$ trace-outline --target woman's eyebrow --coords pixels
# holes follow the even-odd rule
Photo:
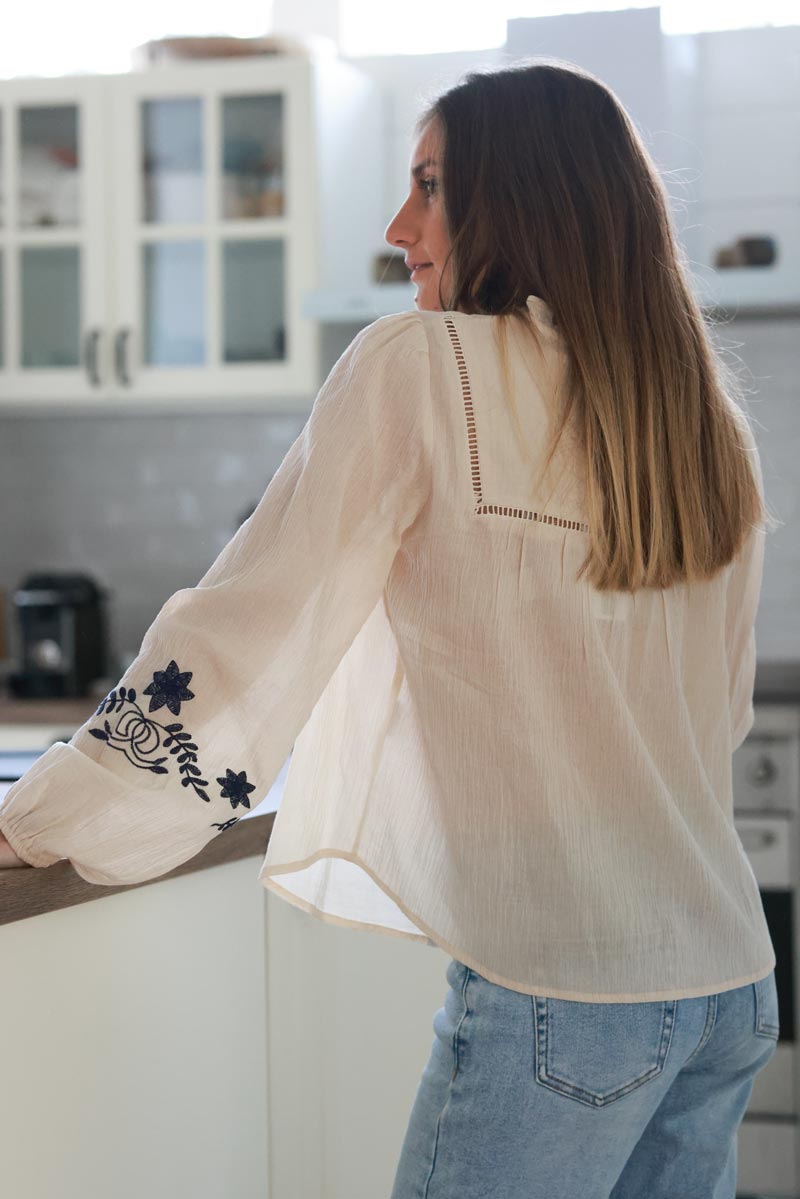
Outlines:
[[[436,160],[429,158],[422,161],[412,168],[411,174],[416,179],[428,166],[437,165]]]

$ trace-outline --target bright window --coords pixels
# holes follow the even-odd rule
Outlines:
[[[340,48],[343,55],[350,57],[373,55],[418,54],[483,50],[502,47],[506,39],[506,20],[521,17],[553,16],[574,13],[654,7],[652,0],[560,0],[523,0],[488,3],[484,0],[406,0],[401,3],[385,4],[370,0],[340,0]],[[665,0],[661,5],[661,27],[665,34],[685,33],[770,25],[797,24],[800,19],[797,0],[676,0]]]
[[[124,72],[130,69],[132,50],[143,43],[163,37],[219,35],[260,36],[273,32],[273,0],[150,0],[138,0],[132,5],[117,5],[105,0],[80,0],[74,5],[45,0],[44,4],[15,4],[12,23],[0,42],[0,78]],[[615,9],[654,7],[650,0],[472,0],[327,0],[339,6],[340,49],[344,56],[442,53],[455,50],[476,51],[502,47],[505,41],[507,19]],[[666,0],[661,6],[663,32],[674,33],[799,23],[797,0]],[[308,23],[313,25],[313,5],[308,7]]]
[[[146,42],[169,36],[200,36],[221,34],[236,36],[263,36],[270,30],[273,5],[267,0],[255,4],[250,0],[166,0],[138,0],[133,4],[115,4],[105,0],[79,0],[75,3],[54,3],[10,4],[6,28],[0,38],[0,78],[124,72],[130,70],[132,50]]]

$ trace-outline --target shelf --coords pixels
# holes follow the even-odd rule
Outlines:
[[[715,271],[708,268],[695,274],[695,288],[702,307],[708,309],[722,309],[737,315],[770,315],[780,311],[790,314],[800,308],[800,286],[794,272],[785,267],[775,268],[751,268],[731,268]]]

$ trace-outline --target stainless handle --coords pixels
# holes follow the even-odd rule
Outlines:
[[[120,383],[125,386],[130,386],[132,381],[129,371],[127,349],[130,336],[132,332],[131,328],[127,327],[119,330],[115,337],[114,346],[114,358],[116,374]]]
[[[102,381],[100,375],[98,365],[98,352],[101,335],[101,330],[98,328],[93,328],[87,333],[85,341],[85,363],[89,380],[92,386],[100,386]]]

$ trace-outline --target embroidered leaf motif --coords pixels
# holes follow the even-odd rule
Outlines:
[[[212,826],[218,828],[220,832],[225,831],[239,821],[239,817],[233,817],[223,823],[213,823]]]
[[[90,729],[89,732],[96,738],[104,741],[108,741],[108,733],[102,730],[96,729]]]

